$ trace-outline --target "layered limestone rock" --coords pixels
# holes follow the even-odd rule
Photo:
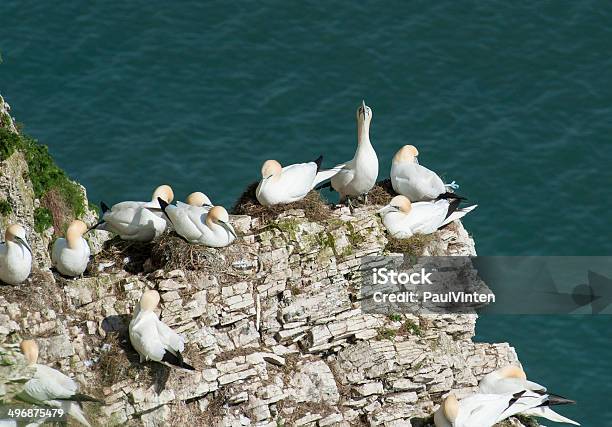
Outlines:
[[[159,255],[160,244],[111,246],[97,256],[91,270],[83,278],[67,280],[45,268],[49,236],[33,236],[40,267],[32,279],[21,286],[0,286],[0,400],[9,401],[32,373],[25,366],[16,346],[22,338],[35,338],[40,346],[40,360],[77,379],[84,391],[102,398],[106,405],[85,404],[85,412],[93,425],[134,425],[157,426],[175,425],[212,426],[425,426],[444,393],[455,389],[460,397],[474,390],[481,376],[510,362],[517,362],[515,351],[507,344],[473,343],[476,315],[372,315],[361,311],[359,267],[364,257],[388,253],[386,233],[374,206],[355,209],[335,209],[327,220],[311,221],[299,210],[288,211],[267,224],[248,216],[234,216],[230,219],[241,236],[232,246],[220,249],[201,249],[180,256],[190,261],[174,266],[172,254]],[[195,372],[184,372],[153,363],[141,364],[127,337],[127,327],[136,303],[145,288],[157,289],[161,293],[160,318],[187,339],[185,359],[197,368]],[[27,165],[17,152],[1,164],[0,197],[11,198],[15,211],[3,219],[33,225],[34,198],[24,174]],[[424,249],[425,254],[450,255],[475,255],[474,243],[460,223],[456,222],[434,234]]]

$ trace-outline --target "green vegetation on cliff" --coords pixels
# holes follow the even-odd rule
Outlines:
[[[28,165],[28,177],[32,184],[35,197],[41,200],[41,206],[35,211],[35,230],[40,233],[51,226],[55,227],[56,233],[60,233],[73,218],[82,217],[86,212],[87,206],[80,189],[78,185],[70,180],[63,170],[57,166],[49,153],[48,148],[29,136],[16,134],[2,126],[0,130],[0,161],[4,161],[16,151],[22,152]]]

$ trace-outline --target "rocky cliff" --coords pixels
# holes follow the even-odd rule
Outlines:
[[[0,400],[9,401],[31,374],[16,347],[22,338],[36,338],[42,361],[76,378],[84,390],[105,400],[105,405],[86,404],[85,411],[93,424],[228,426],[347,426],[352,425],[423,426],[443,395],[452,389],[462,394],[472,391],[483,374],[518,359],[509,344],[473,343],[476,315],[370,315],[361,312],[359,263],[365,256],[392,252],[374,207],[334,210],[315,221],[302,210],[290,210],[266,221],[242,214],[231,219],[241,237],[229,248],[212,249],[190,246],[170,233],[153,245],[129,244],[110,239],[101,249],[102,235],[94,236],[93,247],[100,249],[84,277],[70,281],[49,270],[46,250],[55,229],[37,224],[36,211],[42,206],[52,214],[49,223],[58,228],[66,221],[55,218],[53,205],[42,195],[33,188],[27,153],[20,145],[0,160],[0,206],[11,205],[0,212],[0,229],[13,220],[26,224],[38,258],[37,267],[29,281],[19,286],[0,286]],[[187,338],[186,360],[198,369],[192,374],[149,363],[141,365],[127,338],[127,324],[137,301],[145,288],[156,288],[162,296],[160,318]],[[415,246],[415,251],[434,254],[475,255],[474,243],[458,221]],[[70,213],[92,223],[94,214],[88,209],[84,191],[80,190],[84,210]],[[0,111],[5,132],[17,132],[2,100]]]

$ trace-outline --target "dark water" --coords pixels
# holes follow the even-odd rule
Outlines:
[[[481,254],[611,255],[610,227],[612,199],[608,194],[612,180],[612,5],[604,2],[435,2],[394,3],[336,2],[332,8],[316,2],[301,5],[278,2],[227,4],[223,2],[82,2],[66,5],[4,0],[0,10],[0,91],[12,106],[14,115],[26,124],[26,131],[47,144],[60,164],[88,188],[91,200],[146,199],[158,183],[171,183],[179,197],[201,189],[217,203],[231,205],[247,183],[257,179],[262,160],[276,158],[283,163],[305,161],[324,153],[328,166],[351,158],[356,145],[355,110],[362,97],[374,110],[371,138],[381,160],[381,177],[387,175],[393,153],[406,142],[420,147],[420,161],[461,184],[461,192],[481,206],[465,220]],[[493,317],[480,319],[477,339],[510,342],[516,347],[529,375],[560,394],[577,399],[580,404],[563,412],[589,426],[610,426],[611,362],[609,317]]]

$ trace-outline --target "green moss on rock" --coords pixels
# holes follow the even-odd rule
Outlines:
[[[28,178],[32,184],[35,197],[41,200],[42,206],[35,211],[36,230],[40,233],[53,224],[56,228],[56,232],[60,232],[71,219],[84,216],[87,209],[87,202],[83,197],[79,186],[70,180],[63,170],[56,165],[46,146],[40,144],[34,139],[28,136],[16,134],[3,127],[0,131],[0,161],[7,159],[16,151],[21,151],[24,155],[29,169]]]
[[[5,216],[6,216],[12,213],[12,207],[10,199],[8,200],[0,200],[0,215]]]

